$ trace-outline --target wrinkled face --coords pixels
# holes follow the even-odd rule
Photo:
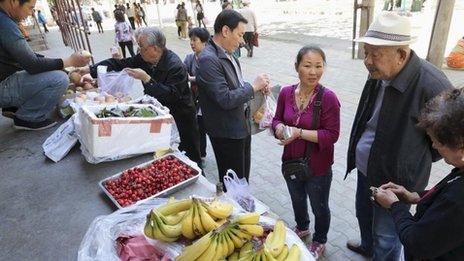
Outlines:
[[[198,54],[203,50],[206,45],[206,43],[203,43],[200,39],[200,38],[196,36],[192,36],[190,39],[190,44],[191,48],[194,53]]]
[[[19,22],[23,20],[29,16],[33,14],[33,10],[35,6],[36,2],[36,0],[30,0],[22,5],[21,6],[18,0],[5,0],[7,1],[10,8],[10,10],[8,10],[9,15],[16,21]]]
[[[305,86],[316,86],[320,80],[323,74],[324,70],[324,64],[323,57],[319,53],[310,51],[303,55],[299,65],[295,65],[299,76],[300,82],[302,84]]]
[[[138,45],[139,47],[139,51],[144,61],[154,64],[154,63],[158,62],[161,57],[162,53],[161,49],[154,46],[150,46],[147,41],[147,36],[145,35],[140,35],[137,40]]]
[[[364,44],[364,50],[365,54],[364,63],[370,74],[371,78],[381,80],[393,80],[398,73],[405,59],[398,50],[398,47],[390,46],[377,46],[366,44]]]
[[[464,148],[462,149],[458,149],[450,148],[445,145],[444,145],[437,140],[430,131],[427,131],[427,133],[431,139],[433,148],[436,149],[443,158],[445,162],[456,167],[460,168],[464,168]]]
[[[241,22],[240,21],[238,25],[234,30],[230,30],[229,26],[224,26],[222,29],[222,34],[225,39],[223,48],[229,53],[233,52],[239,47],[241,43],[245,43],[244,42],[243,36],[245,32],[245,23]]]

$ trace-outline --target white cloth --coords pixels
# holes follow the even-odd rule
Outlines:
[[[257,31],[257,25],[256,16],[253,10],[252,11],[249,7],[245,6],[244,8],[238,10],[239,12],[248,22],[245,26],[245,32],[252,32]]]

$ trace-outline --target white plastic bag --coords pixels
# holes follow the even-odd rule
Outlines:
[[[75,116],[74,115],[64,123],[50,136],[46,140],[43,144],[42,147],[46,156],[55,162],[59,161],[65,156],[66,156],[73,146],[77,143],[78,139],[77,135],[75,135],[75,131],[74,120]]]
[[[270,128],[272,124],[272,121],[274,117],[277,105],[277,103],[275,99],[272,94],[267,94],[269,95],[265,95],[265,100],[263,104],[263,114],[262,118],[259,123],[259,128],[261,129]]]
[[[139,204],[119,210],[109,215],[103,216],[99,216],[92,222],[81,243],[78,252],[78,261],[95,261],[99,260],[106,261],[119,260],[116,247],[116,239],[121,236],[135,236],[143,234],[143,229],[146,219],[147,214],[155,207],[165,203],[167,199],[157,198],[151,200],[142,202]],[[172,260],[181,253],[184,246],[178,243],[167,243],[156,240],[148,240],[155,248],[160,249],[165,253],[171,256]]]
[[[227,195],[234,200],[245,210],[249,212],[255,212],[255,204],[254,199],[249,189],[249,185],[245,178],[239,179],[237,175],[233,170],[229,169],[223,179],[224,184],[227,190]]]
[[[126,69],[119,72],[106,72],[106,66],[98,66],[97,71],[97,78],[98,86],[102,91],[112,95],[116,95],[116,93],[121,93],[130,95],[134,99],[139,97],[143,95],[143,86],[140,80],[137,80],[127,74]]]

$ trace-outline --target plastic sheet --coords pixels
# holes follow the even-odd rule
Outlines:
[[[145,201],[139,204],[119,210],[109,215],[97,217],[91,224],[79,246],[78,257],[78,261],[115,261],[119,260],[117,249],[117,239],[122,236],[138,236],[143,234],[143,227],[146,220],[146,216],[151,209],[162,204],[166,203],[167,199],[160,199],[156,198],[149,201]],[[178,243],[167,243],[156,240],[148,240],[157,250],[161,251],[173,259],[180,254],[184,246]]]
[[[255,202],[253,197],[249,189],[249,185],[245,178],[239,179],[237,175],[234,171],[229,169],[224,177],[224,184],[227,190],[227,195],[235,201],[245,210],[251,212],[255,212]]]

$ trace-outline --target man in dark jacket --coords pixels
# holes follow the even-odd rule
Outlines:
[[[234,170],[238,176],[248,179],[250,168],[250,150],[251,140],[249,118],[249,102],[254,96],[254,92],[261,90],[267,91],[269,83],[269,77],[264,74],[257,77],[252,85],[244,81],[238,59],[231,55],[243,41],[243,37],[247,20],[237,12],[232,10],[224,10],[217,16],[214,26],[215,34],[203,51],[200,57],[196,78],[199,89],[199,97],[205,128],[210,138],[218,166],[220,182],[228,169]]]
[[[107,71],[120,71],[125,68],[130,76],[142,81],[145,93],[158,99],[164,106],[168,107],[175,120],[180,136],[181,143],[178,149],[186,151],[187,156],[201,167],[201,163],[199,145],[199,132],[196,117],[196,111],[191,92],[188,85],[188,75],[186,69],[178,56],[173,51],[166,49],[166,40],[164,34],[156,27],[139,28],[136,32],[136,36],[140,50],[140,53],[133,57],[125,59],[108,59],[86,69],[81,69],[81,74],[90,70],[92,77],[97,78],[97,66],[102,65],[107,66]]]
[[[366,83],[361,97],[351,131],[348,153],[347,174],[356,167],[358,171],[358,180],[356,196],[356,215],[360,226],[361,242],[349,241],[346,247],[365,256],[373,256],[373,260],[399,260],[401,246],[390,212],[374,205],[370,202],[371,186],[377,187],[390,181],[415,191],[423,190],[428,182],[432,162],[439,159],[437,152],[432,149],[430,140],[425,132],[416,127],[419,112],[426,102],[444,90],[452,88],[452,85],[443,73],[434,66],[416,55],[408,46],[414,40],[410,35],[410,21],[406,18],[393,13],[383,12],[372,24],[364,37],[357,40],[363,42],[366,57],[364,63],[369,72],[369,78]]]
[[[103,33],[104,31],[103,32],[102,22],[102,18],[99,12],[97,11],[93,8],[91,8],[92,14],[93,19],[97,26],[98,30],[99,33]]]

